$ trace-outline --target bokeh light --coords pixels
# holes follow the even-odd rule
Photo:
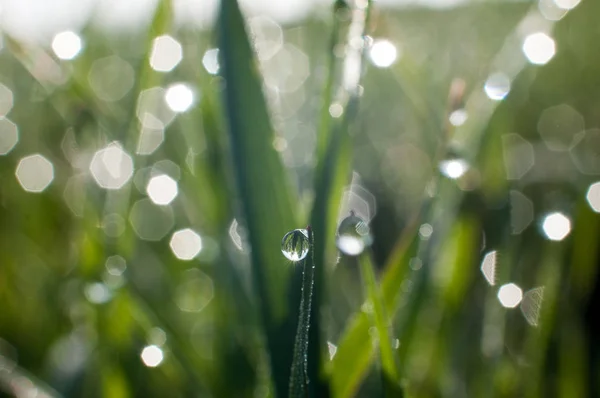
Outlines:
[[[398,51],[396,47],[393,43],[386,39],[375,39],[369,51],[369,56],[371,60],[374,65],[380,68],[387,68],[391,66],[396,62],[398,55]]]
[[[490,286],[494,286],[496,282],[496,273],[497,251],[491,251],[485,255],[483,259],[481,264],[480,269],[484,277]]]
[[[551,150],[556,151],[565,151],[570,149],[574,144],[579,133],[582,133],[585,127],[582,115],[569,105],[565,104],[549,107],[543,111],[538,122],[537,127],[539,133],[547,147]]]
[[[118,255],[114,255],[107,258],[105,262],[105,267],[108,273],[115,276],[119,276],[123,274],[127,268],[126,260],[122,257]]]
[[[149,345],[144,347],[140,355],[143,362],[147,367],[157,367],[163,362],[164,356],[163,350],[159,347],[155,345]]]
[[[186,312],[200,312],[211,302],[214,296],[214,292],[213,281],[209,276],[197,269],[190,269],[183,274],[181,283],[177,286],[174,298],[175,303],[180,310]]]
[[[457,127],[462,125],[467,121],[468,117],[468,112],[464,109],[461,108],[454,111],[449,115],[449,121],[452,125]]]
[[[218,74],[220,68],[219,63],[218,55],[219,51],[216,47],[215,49],[210,49],[205,52],[202,59],[202,63],[206,71],[210,74],[214,75]]]
[[[178,186],[176,181],[167,175],[163,174],[152,177],[148,183],[146,191],[151,200],[158,205],[168,205],[175,199],[178,194]]]
[[[589,205],[595,213],[600,213],[600,181],[594,183],[590,185],[587,191],[586,198]]]
[[[507,179],[512,180],[519,180],[531,170],[534,165],[535,161],[533,145],[528,141],[518,134],[514,133],[502,135],[502,142],[504,163]]]
[[[202,249],[202,240],[199,234],[189,228],[187,228],[174,232],[170,241],[170,246],[173,253],[179,260],[191,260],[197,256]]]
[[[497,101],[504,99],[510,90],[510,80],[505,74],[501,73],[495,73],[490,75],[486,81],[484,86],[484,90],[487,96],[491,99]]]
[[[523,315],[527,322],[532,326],[539,326],[539,321],[543,299],[544,291],[544,287],[539,287],[530,290],[525,293],[522,300],[520,308]]]
[[[187,111],[193,104],[195,99],[194,97],[194,93],[191,88],[187,85],[182,83],[174,84],[167,88],[165,95],[165,100],[167,104],[171,110],[178,113]]]
[[[130,223],[134,231],[140,239],[151,241],[158,241],[168,234],[174,224],[174,219],[173,212],[170,206],[157,206],[149,199],[141,199],[132,206],[129,217]]]
[[[121,144],[115,141],[95,153],[91,161],[89,169],[96,183],[102,188],[110,190],[116,190],[122,188],[130,179],[133,174],[133,161],[130,155],[122,149]]]
[[[23,158],[20,160],[15,173],[18,180],[23,189],[28,192],[37,193],[44,191],[53,180],[54,178],[54,168],[52,163],[42,155],[38,154],[34,154]]]
[[[515,235],[521,234],[533,221],[534,217],[534,204],[529,198],[522,193],[516,190],[511,190],[509,194],[510,196],[510,207],[511,205],[510,215],[511,233]]]
[[[457,179],[461,177],[466,173],[469,168],[469,164],[466,160],[458,158],[454,158],[441,161],[439,165],[439,168],[442,174],[451,179]]]
[[[570,233],[571,229],[571,223],[570,219],[563,214],[559,212],[555,212],[549,214],[545,216],[542,222],[542,229],[545,235],[549,240],[558,241],[562,240]]]
[[[550,61],[554,56],[556,51],[555,42],[551,37],[544,33],[538,32],[530,35],[525,38],[522,49],[529,62],[536,65],[543,65]]]
[[[134,83],[135,72],[130,64],[117,56],[113,55],[95,60],[91,67],[88,75],[88,79],[90,86],[99,99],[110,102],[121,100],[132,88]]]
[[[3,84],[0,83],[0,118],[5,116],[9,113],[13,106],[13,91]]]
[[[161,87],[153,87],[143,91],[139,94],[136,110],[136,115],[141,124],[145,128],[155,130],[161,130],[167,127],[172,122],[176,115],[176,114],[168,105],[165,99],[166,97],[166,90]]]
[[[97,282],[87,284],[84,288],[84,293],[89,302],[93,304],[102,304],[106,303],[111,300],[112,296],[111,292],[105,284]]]
[[[579,4],[581,0],[553,0],[556,5],[560,8],[567,10],[570,10],[574,8]]]
[[[17,126],[11,121],[3,117],[0,117],[0,155],[5,155],[9,153],[14,147],[17,143],[19,139],[19,135]]]
[[[57,57],[63,60],[71,60],[78,56],[82,48],[82,41],[80,37],[75,33],[71,31],[65,31],[55,35],[52,42],[52,48],[54,52]]]
[[[150,65],[155,71],[164,72],[169,72],[175,68],[179,64],[183,57],[182,47],[180,43],[172,37],[168,35],[163,35],[154,39],[150,57]]]
[[[518,306],[522,300],[523,296],[522,288],[513,283],[509,283],[500,287],[497,295],[498,299],[503,307],[508,308],[514,308]]]

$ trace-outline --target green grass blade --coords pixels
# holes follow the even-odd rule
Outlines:
[[[226,82],[224,92],[224,107],[230,142],[238,195],[243,198],[242,204],[251,248],[252,274],[255,291],[258,295],[262,319],[267,336],[273,377],[278,395],[284,396],[288,393],[289,371],[293,348],[287,344],[288,337],[277,331],[285,318],[287,306],[287,284],[291,269],[286,263],[280,251],[281,237],[296,226],[289,186],[281,160],[272,145],[273,133],[256,63],[244,26],[244,20],[236,0],[225,0],[221,3],[219,19],[217,25],[223,76]]]
[[[365,286],[365,296],[370,305],[370,310],[371,324],[376,328],[377,332],[382,365],[382,369],[386,378],[393,382],[398,382],[399,378],[399,373],[396,361],[396,356],[392,347],[392,339],[390,333],[392,325],[386,311],[380,289],[377,283],[372,261],[369,252],[363,252],[358,259],[361,271],[361,275]]]

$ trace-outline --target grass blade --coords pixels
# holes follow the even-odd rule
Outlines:
[[[255,60],[245,28],[244,20],[236,0],[223,0],[221,4],[218,25],[219,43],[222,66],[222,74],[226,82],[224,93],[224,108],[229,134],[238,195],[243,198],[242,207],[248,231],[248,236],[251,247],[252,274],[255,291],[258,295],[263,325],[266,332],[275,387],[279,396],[287,395],[292,349],[288,345],[286,336],[278,330],[285,319],[287,305],[286,290],[291,268],[286,266],[280,251],[281,236],[295,226],[294,215],[288,183],[281,160],[272,146],[273,132]]]

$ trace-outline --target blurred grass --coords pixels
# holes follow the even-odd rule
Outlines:
[[[272,89],[273,69],[252,47],[262,39],[252,20],[246,21],[235,0],[222,0],[214,34],[176,25],[171,1],[161,1],[145,30],[124,38],[89,25],[81,32],[86,48],[74,61],[58,61],[47,46],[22,42],[5,32],[0,62],[0,82],[11,89],[15,102],[7,117],[19,126],[20,140],[12,152],[0,157],[0,389],[9,396],[30,396],[36,388],[50,396],[190,396],[243,397],[288,396],[298,322],[309,322],[307,396],[506,397],[597,396],[600,349],[595,313],[599,300],[597,245],[600,219],[584,197],[600,170],[582,172],[579,164],[599,154],[593,142],[564,152],[548,151],[537,131],[542,111],[565,102],[578,112],[588,130],[598,128],[599,31],[595,22],[600,3],[586,0],[555,24],[542,18],[535,2],[473,2],[446,10],[410,8],[392,12],[368,3],[369,18],[356,4],[337,1],[321,15],[283,29],[282,40],[307,56],[309,72],[298,90]],[[140,127],[135,115],[140,91],[169,84],[184,80],[196,88],[196,105],[166,127],[164,144],[149,156],[135,154]],[[175,223],[159,242],[141,239],[130,223],[131,206],[146,197],[142,174],[166,159],[174,163],[180,192],[169,208]],[[334,241],[341,205],[364,206],[365,198],[346,204],[353,170],[377,199],[377,212],[370,224],[376,238],[371,252],[358,258],[336,257]],[[115,191],[100,190],[88,173],[90,155],[115,139],[133,156],[136,174],[123,189]],[[118,102],[103,101],[95,94],[87,73],[96,60],[114,53],[135,67],[134,87]],[[289,263],[280,253],[280,241],[285,232],[308,225],[313,231],[314,290],[309,320],[301,309],[302,266]],[[388,69],[376,68],[360,53],[360,91],[343,86],[349,54],[364,34],[398,43],[400,58]],[[42,194],[25,193],[13,173],[19,159],[38,152],[54,163],[54,181]],[[498,287],[512,281],[525,293],[544,287],[537,327],[529,324],[522,307],[504,309],[497,299]],[[149,66],[153,37],[170,33],[184,46],[184,60],[174,71],[162,75]],[[547,30],[556,40],[557,55],[545,66],[529,66],[519,51],[525,32]],[[504,134],[517,133],[530,145],[536,164],[520,179],[508,179]],[[172,231],[189,226],[202,236],[203,249],[191,263],[176,259],[168,244]],[[550,211],[562,211],[573,222],[571,234],[559,243],[545,240],[539,223]],[[490,101],[481,89],[488,75],[500,71],[512,79],[510,94],[501,102]],[[471,164],[468,173],[454,181],[441,175],[437,164],[450,153],[457,153]],[[533,221],[516,234],[512,191],[531,199]],[[117,254],[128,263],[119,285],[110,285],[104,263]],[[496,285],[488,286],[479,269],[484,254],[496,251]],[[205,50],[215,45],[219,46],[220,76],[209,75],[201,63]],[[139,360],[143,347],[158,344],[166,357],[156,369]],[[96,282],[107,286],[111,298],[103,304],[90,299],[89,289]],[[454,107],[464,107],[469,117],[461,127],[446,122]],[[123,234],[111,237],[103,226],[108,215],[122,223]],[[464,97],[447,101],[452,80],[465,82]],[[365,33],[353,38],[350,26],[359,18],[366,18]],[[303,57],[295,57],[288,65],[293,80]],[[181,306],[182,297],[200,308],[189,311]],[[334,102],[344,110],[338,119],[329,108]],[[433,232],[425,237],[420,227],[426,222]],[[239,235],[240,242],[232,243],[232,231]],[[328,346],[338,346],[331,360]]]

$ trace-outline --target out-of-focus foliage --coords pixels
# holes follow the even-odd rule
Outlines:
[[[0,54],[0,393],[9,396],[154,396],[273,397],[293,396],[520,397],[579,397],[600,395],[600,335],[594,318],[600,295],[597,249],[600,229],[600,99],[599,2],[593,0],[471,1],[439,10],[417,6],[392,9],[369,1],[337,1],[303,21],[283,26],[266,15],[244,15],[235,0],[222,0],[213,31],[176,24],[172,2],[159,0],[150,23],[121,35],[90,22],[81,32],[62,31],[46,44],[22,40],[3,32]],[[294,264],[280,253],[283,234],[310,224],[309,254]],[[369,228],[368,239],[347,241],[337,227],[350,213]]]

